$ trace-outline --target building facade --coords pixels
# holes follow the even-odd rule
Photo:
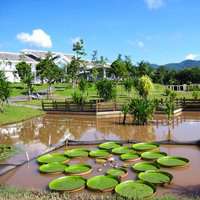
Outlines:
[[[24,50],[18,53],[8,52],[0,52],[0,71],[3,71],[9,82],[18,82],[21,80],[20,79],[16,73],[16,65],[23,60],[24,61],[29,64],[31,65],[33,76],[34,74],[34,83],[38,83],[41,81],[40,80],[36,75],[36,66],[38,62],[42,59],[44,59],[48,52],[46,51],[25,50]],[[60,67],[62,67],[66,65],[71,62],[72,56],[73,55],[56,52],[52,52],[53,59],[55,63],[56,64]]]

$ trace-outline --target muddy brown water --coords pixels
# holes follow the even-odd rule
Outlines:
[[[177,117],[172,125],[168,126],[164,117],[156,116],[154,123],[152,125],[144,126],[138,126],[128,125],[124,126],[119,124],[119,117],[111,118],[105,118],[85,117],[48,115],[19,123],[0,127],[0,143],[13,144],[20,148],[20,153],[12,159],[8,159],[8,162],[15,162],[20,159],[26,159],[25,154],[26,151],[33,156],[43,152],[48,149],[51,144],[56,144],[66,139],[84,140],[107,139],[124,140],[133,139],[143,141],[157,141],[171,138],[172,139],[180,141],[200,140],[200,113],[184,113]],[[174,178],[172,184],[164,187],[157,187],[158,194],[171,193],[190,195],[199,194],[200,196],[200,174],[199,170],[200,164],[200,148],[197,146],[183,145],[162,145],[160,149],[170,155],[183,156],[190,159],[190,163],[187,167],[170,169],[166,168],[161,168],[173,174]],[[13,186],[35,189],[47,189],[48,183],[52,180],[65,174],[55,175],[43,175],[38,172],[38,163],[34,160],[0,177],[0,184],[5,184]],[[95,175],[104,174],[107,169],[111,167],[109,163],[105,166],[95,163],[95,159],[72,159],[69,163],[87,163],[92,165],[93,169],[92,173],[84,176],[88,178]],[[137,179],[137,174],[130,169],[130,166],[128,170],[128,176],[124,179]],[[119,166],[123,163],[116,157]],[[90,149],[94,149],[96,146],[86,146]],[[98,170],[99,168],[103,170],[100,173]],[[129,164],[129,165],[134,164],[134,162]]]

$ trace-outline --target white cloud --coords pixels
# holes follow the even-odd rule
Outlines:
[[[189,53],[191,54],[186,55],[185,59],[190,60],[195,60],[200,56],[197,54]]]
[[[137,44],[139,48],[144,48],[145,44],[144,46],[144,42],[140,41],[138,41]]]
[[[164,4],[164,0],[144,0],[147,5],[149,9],[154,10],[152,9],[157,9],[163,6]]]
[[[77,36],[79,37],[75,37],[70,39],[72,44],[74,44],[80,41],[81,39],[81,37]]]
[[[25,43],[27,43],[34,46],[46,48],[50,48],[52,47],[52,43],[51,38],[46,32],[41,29],[34,29],[32,32],[32,34],[22,32],[22,33],[17,34],[17,39]]]

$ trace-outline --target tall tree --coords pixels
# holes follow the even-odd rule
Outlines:
[[[138,65],[138,69],[137,67],[138,71],[138,75],[141,77],[145,75],[150,76],[151,76],[151,74],[153,70],[147,62],[141,61]]]
[[[73,44],[73,48],[74,56],[72,58],[71,62],[69,63],[67,72],[71,78],[72,80],[73,88],[75,87],[78,77],[79,73],[80,75],[80,70],[83,69],[85,75],[86,65],[86,64],[83,58],[84,58],[85,55],[86,57],[86,53],[84,49],[84,42],[81,38],[80,40],[76,42]]]
[[[0,73],[0,111],[3,112],[4,101],[5,102],[7,102],[10,95],[10,85],[6,78],[4,73],[1,70]]]
[[[32,69],[31,64],[26,63],[25,61],[20,61],[22,62],[19,62],[16,66],[17,73],[20,78],[21,81],[25,84],[26,84],[28,91],[29,97],[33,91],[33,85],[32,87],[33,82],[32,84],[34,77],[34,76],[32,72]]]
[[[122,58],[120,54],[117,59],[111,64],[111,75],[112,73],[118,82],[120,79],[124,79],[127,76],[128,72],[126,67],[126,63],[122,60]]]
[[[63,73],[62,69],[59,68],[54,62],[53,57],[51,53],[48,53],[45,58],[40,60],[36,67],[37,74],[43,81],[45,80],[48,84],[48,94],[51,93],[51,85],[55,82],[59,80],[63,77]]]

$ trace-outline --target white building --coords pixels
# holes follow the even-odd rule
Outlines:
[[[20,79],[16,74],[16,65],[23,60],[32,66],[32,71],[34,75],[35,78],[34,81],[36,83],[40,81],[37,77],[36,74],[36,66],[39,61],[44,58],[48,52],[46,51],[26,50],[24,50],[18,53],[8,52],[0,52],[0,71],[4,71],[5,75],[10,82],[18,82],[21,80]],[[57,52],[52,52],[52,55],[54,59],[55,64],[56,64],[60,67],[62,67],[67,64],[71,61],[72,55],[68,54],[61,53]]]
[[[32,71],[34,75],[34,83],[39,83],[40,79],[36,76],[36,66],[38,62],[42,59],[44,59],[48,52],[46,51],[40,51],[26,49],[18,53],[8,52],[0,52],[0,71],[4,71],[6,77],[9,82],[19,82],[20,78],[16,75],[16,65],[23,60],[24,61],[32,66]],[[71,62],[72,56],[73,55],[56,52],[51,52],[54,61],[56,65],[60,67],[64,67],[66,65]],[[101,71],[102,69],[102,77],[105,78],[109,78],[108,73],[110,66],[109,64],[105,64],[103,65],[99,64],[95,66],[97,67],[96,68]],[[91,79],[91,71],[94,66],[90,61],[86,61],[86,67],[87,79]],[[83,74],[84,72],[85,71],[81,70],[80,74]]]

